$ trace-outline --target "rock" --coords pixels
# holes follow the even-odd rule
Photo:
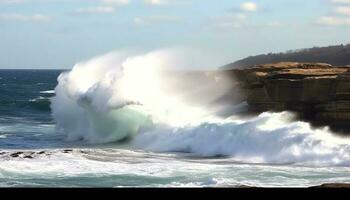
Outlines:
[[[36,153],[40,155],[41,154],[45,154],[45,151],[39,151],[41,152]]]
[[[74,150],[69,149],[65,149],[61,152],[65,153],[69,153],[73,151]]]
[[[22,158],[27,158],[32,159],[34,157],[31,155],[26,155]]]
[[[235,188],[239,188],[243,189],[246,188],[244,189],[253,188],[259,188],[255,186],[243,185],[239,185]]]
[[[343,127],[350,126],[350,96],[350,66],[340,67],[335,67],[328,64],[320,63],[308,63],[282,62],[280,63],[259,65],[246,69],[237,69],[222,71],[231,75],[243,93],[242,95],[247,102],[251,112],[278,111],[283,111],[287,110],[296,112],[300,117],[316,124],[328,125],[336,127]]]
[[[318,186],[309,187],[312,188],[348,188],[346,189],[350,188],[350,184],[346,183],[325,183],[327,184],[323,184]]]
[[[24,153],[22,152],[16,152],[9,155],[12,157],[18,157]]]

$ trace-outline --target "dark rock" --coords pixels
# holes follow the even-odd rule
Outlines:
[[[344,188],[348,189],[350,188],[350,184],[348,183],[325,183],[327,184],[323,184],[318,186],[313,186],[309,188]]]
[[[221,73],[229,74],[236,81],[236,85],[240,87],[242,99],[248,102],[250,111],[257,113],[268,111],[286,111],[284,110],[294,111],[301,118],[311,122],[317,125],[328,125],[331,127],[350,127],[350,97],[350,67],[334,67],[328,64],[318,63],[308,63],[282,62],[281,63],[258,65],[247,69],[237,69],[222,71]],[[218,72],[217,76],[221,76]]]
[[[12,157],[18,157],[22,154],[24,153],[22,152],[16,152],[9,155]]]
[[[31,155],[26,155],[22,158],[26,158],[30,159],[35,158]]]
[[[66,149],[61,152],[65,153],[69,153],[73,151],[73,150],[70,149]]]

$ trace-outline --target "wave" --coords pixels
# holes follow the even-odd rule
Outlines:
[[[56,92],[53,90],[49,90],[45,91],[40,91],[41,94],[53,94]]]
[[[39,96],[39,97],[31,99],[23,106],[29,106],[29,107],[34,109],[37,110],[45,111],[49,111],[52,109],[50,108],[51,102],[49,97],[45,97]]]
[[[201,157],[230,156],[237,162],[252,163],[281,164],[329,165],[333,165],[350,166],[350,140],[333,135],[328,128],[318,129],[313,129],[307,122],[292,121],[294,115],[288,112],[274,113],[267,112],[248,120],[229,120],[225,122],[210,122],[204,123],[198,126],[192,126],[179,128],[167,127],[157,127],[152,130],[140,134],[135,138],[134,145],[140,148],[157,152],[187,152]]]
[[[4,111],[14,113],[12,112],[20,111],[23,109],[30,109],[36,111],[42,111],[49,112],[51,111],[51,107],[50,106],[51,102],[50,98],[42,97],[36,97],[38,98],[34,98],[27,100],[4,100],[0,101],[0,108]]]
[[[265,113],[250,119],[243,119],[236,115],[226,119],[216,114],[218,109],[207,103],[219,98],[230,87],[225,80],[219,84],[206,81],[200,82],[198,78],[178,89],[181,79],[172,83],[168,81],[174,77],[174,73],[164,74],[164,70],[175,69],[172,67],[191,65],[183,61],[191,60],[191,53],[178,55],[176,51],[167,49],[143,54],[131,55],[127,52],[113,52],[75,65],[71,71],[62,73],[58,79],[58,84],[51,102],[52,114],[56,122],[57,131],[67,136],[67,140],[84,140],[89,143],[103,143],[121,141],[130,138],[135,148],[159,152],[185,152],[200,156],[231,156],[236,162],[280,164],[295,163],[299,164],[350,165],[350,140],[333,135],[327,128],[321,129],[314,129],[306,122],[292,121],[292,114],[287,112],[277,113]],[[189,95],[190,97],[197,96],[201,103],[197,104],[183,97],[194,91],[188,88],[196,88],[196,93],[200,90],[202,95]],[[241,104],[237,106],[238,110],[242,108]],[[214,90],[210,87],[214,83]]]

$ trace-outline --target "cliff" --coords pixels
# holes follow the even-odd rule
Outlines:
[[[245,69],[241,69],[227,70],[222,72],[230,75],[237,83],[241,90],[242,99],[247,101],[251,112],[278,111],[283,111],[287,110],[296,112],[300,117],[314,123],[316,125],[329,125],[334,128],[347,128],[350,124],[350,67],[333,67],[332,65],[320,63],[308,63],[282,62],[280,63],[259,65]]]

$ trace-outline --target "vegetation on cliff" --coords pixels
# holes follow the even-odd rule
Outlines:
[[[284,53],[272,53],[248,57],[230,64],[223,66],[222,69],[247,68],[256,65],[281,62],[305,62],[310,63],[317,62],[328,63],[334,66],[343,66],[350,65],[350,44],[345,45],[340,45],[324,47],[317,47],[305,49],[298,50],[288,51]]]

